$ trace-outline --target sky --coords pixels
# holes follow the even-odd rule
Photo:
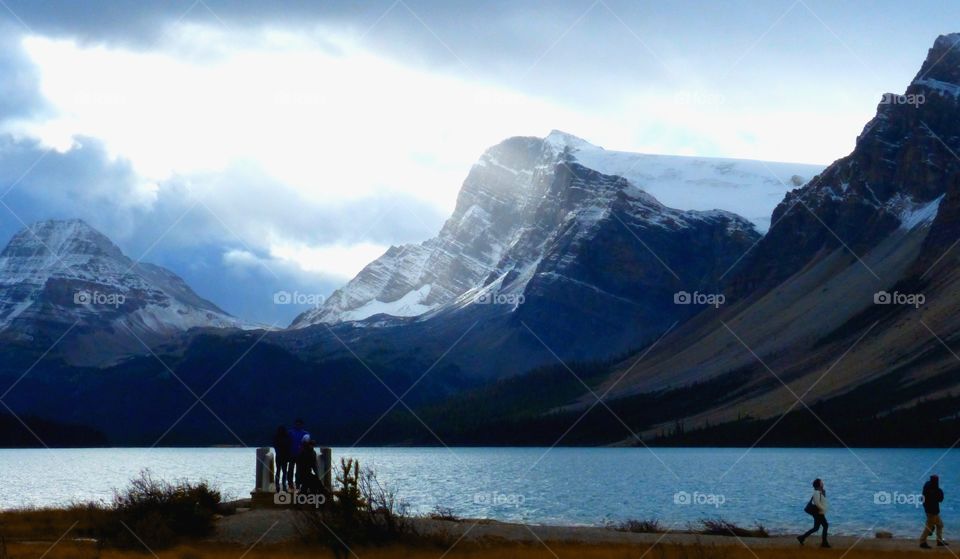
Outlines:
[[[623,2],[613,0],[464,2],[428,0],[344,1],[140,0],[82,3],[71,0],[0,0],[0,243],[29,222],[54,218],[83,218],[113,239],[132,258],[164,265],[181,275],[197,292],[233,314],[258,323],[285,325],[305,307],[273,304],[279,289],[318,300],[343,284],[391,245],[419,242],[435,235],[450,212],[469,168],[486,148],[515,135],[543,136],[558,128],[611,150],[829,164],[849,152],[884,92],[904,92],[937,35],[954,31],[945,22],[960,21],[960,3],[818,0]]]

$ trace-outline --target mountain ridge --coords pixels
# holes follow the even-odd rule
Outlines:
[[[143,353],[151,346],[195,327],[246,328],[251,326],[197,295],[179,276],[160,266],[131,260],[108,238],[81,219],[39,221],[16,233],[0,254],[0,336],[14,343],[47,343],[69,333],[70,337],[59,348],[71,362],[86,364],[109,362],[123,355]]]
[[[536,206],[548,192],[549,178],[559,166],[575,165],[607,176],[622,178],[616,188],[649,207],[644,214],[668,213],[675,222],[684,210],[687,218],[728,218],[733,224],[742,218],[733,211],[710,207],[738,187],[748,189],[748,196],[773,193],[782,195],[789,185],[798,186],[806,180],[795,173],[800,171],[812,177],[820,166],[741,160],[663,156],[607,151],[571,134],[555,130],[545,137],[511,137],[485,151],[470,171],[459,193],[456,209],[436,237],[420,244],[393,247],[363,270],[345,286],[335,292],[320,309],[304,312],[290,325],[298,329],[312,324],[362,320],[379,313],[404,317],[426,315],[472,291],[478,290],[502,274],[512,257],[508,252],[524,236],[531,243],[530,231],[542,227],[542,219],[556,224],[558,217]],[[580,211],[585,220],[603,216],[590,215],[589,205],[603,212],[602,191],[596,192],[592,201],[588,192],[577,201],[582,209],[564,208],[568,211]],[[659,200],[660,194],[680,200],[675,192],[685,185],[689,191],[686,206],[698,206],[674,210]],[[737,205],[726,200],[728,208]]]

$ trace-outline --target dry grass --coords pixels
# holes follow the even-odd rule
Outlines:
[[[0,534],[8,541],[53,541],[69,531],[72,537],[94,537],[97,528],[103,524],[103,519],[108,513],[105,508],[93,505],[76,505],[68,508],[56,509],[41,508],[0,511]]]
[[[448,546],[429,540],[408,546],[386,545],[375,547],[352,546],[353,559],[437,559],[442,556],[446,559],[639,559],[799,559],[811,557],[858,559],[931,557],[952,557],[949,553],[913,551],[885,551],[855,548],[848,551],[842,546],[829,550],[822,550],[813,546],[802,548],[788,542],[784,547],[776,548],[762,545],[767,539],[759,539],[751,551],[734,538],[723,538],[731,543],[704,545],[693,542],[685,545],[667,544],[600,544],[594,545],[565,542],[546,542],[549,546],[489,540],[481,542],[461,541],[445,556]],[[99,545],[95,542],[74,540],[86,536],[84,530],[96,528],[97,522],[89,517],[103,511],[79,506],[68,509],[43,509],[0,512],[0,535],[6,540],[6,554],[0,546],[0,559],[241,559],[318,559],[335,558],[333,552],[323,546],[298,543],[267,545],[257,545],[252,548],[222,543],[192,542],[165,549],[154,549],[156,556],[146,549],[123,549]]]
[[[96,539],[111,545],[134,549],[144,542],[154,548],[172,546],[178,541],[193,541],[213,533],[215,515],[219,510],[220,494],[206,484],[170,483],[155,480],[146,472],[131,482],[131,487],[119,493],[111,506],[96,504],[73,505],[65,508],[46,508],[0,511],[0,537],[9,542],[55,541],[65,537]],[[0,546],[0,559],[4,559]]]
[[[636,559],[641,556],[653,559],[786,559],[816,557],[863,559],[886,557],[893,559],[907,559],[930,556],[930,552],[884,552],[854,549],[848,552],[844,549],[822,550],[814,548],[768,549],[758,548],[751,551],[740,545],[710,546],[694,544],[686,545],[630,545],[589,545],[566,543],[549,543],[549,548],[539,544],[493,543],[479,544],[462,542],[444,557],[453,559]],[[156,557],[149,552],[99,548],[94,543],[65,540],[51,547],[52,542],[7,544],[7,559],[36,559],[41,556],[45,559],[239,559],[331,559],[335,556],[325,548],[299,545],[260,545],[250,549],[240,546],[206,543],[179,546],[165,550],[156,550]],[[433,547],[420,548],[394,547],[355,548],[353,557],[364,559],[438,559],[446,550]]]

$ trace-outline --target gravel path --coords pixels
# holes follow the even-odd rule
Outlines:
[[[441,534],[464,541],[499,540],[530,543],[571,542],[594,544],[622,544],[649,545],[658,542],[672,544],[691,544],[699,542],[705,545],[742,545],[749,548],[799,548],[795,536],[778,536],[767,538],[740,538],[720,536],[706,536],[686,533],[642,534],[620,532],[598,527],[570,527],[515,524],[484,520],[442,521],[415,519],[418,528],[424,533]],[[245,545],[280,543],[294,541],[299,538],[296,522],[296,512],[289,509],[252,509],[239,508],[235,514],[220,518],[214,540]],[[871,534],[862,538],[843,536],[831,537],[833,548],[844,550],[852,548],[890,551],[917,550],[917,541],[904,539],[877,539]],[[805,547],[816,548],[820,541],[812,537]]]

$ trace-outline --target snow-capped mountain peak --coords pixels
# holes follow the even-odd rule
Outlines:
[[[572,134],[555,130],[544,138],[514,137],[488,149],[472,167],[460,191],[455,210],[436,237],[419,244],[392,248],[365,268],[343,288],[335,292],[321,308],[305,312],[294,321],[293,327],[361,320],[379,313],[400,317],[425,316],[505,276],[504,288],[518,289],[516,282],[527,282],[537,274],[536,263],[545,260],[552,244],[563,235],[569,241],[587,238],[613,218],[667,231],[721,224],[727,234],[754,236],[785,191],[800,185],[819,171],[820,166],[687,157],[647,155],[606,150]],[[746,215],[751,222],[735,214]]]
[[[604,149],[572,134],[554,129],[544,139],[545,145],[558,153],[562,153],[565,151],[576,151],[582,149],[597,149],[601,150]]]
[[[144,350],[143,343],[152,343],[194,327],[247,327],[244,323],[198,295],[177,275],[161,267],[131,260],[107,237],[82,220],[50,220],[36,223],[16,233],[0,254],[0,334],[11,339],[33,339],[63,332],[68,326],[80,334],[87,330],[114,333],[113,340],[103,343],[104,349]],[[86,356],[92,362],[98,361],[95,350]]]

